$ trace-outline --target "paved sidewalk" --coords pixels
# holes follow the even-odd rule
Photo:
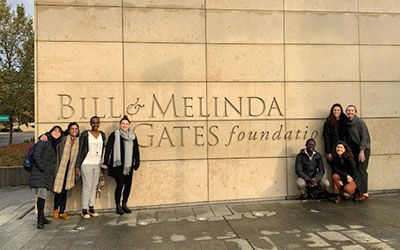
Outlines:
[[[20,220],[12,219],[0,225],[0,249],[55,249],[59,250],[68,249],[80,250],[87,249],[169,249],[211,250],[216,249],[230,250],[277,249],[343,249],[347,250],[364,249],[400,249],[400,218],[399,213],[400,193],[384,195],[375,195],[365,202],[344,201],[338,205],[325,201],[271,201],[234,203],[141,210],[136,210],[132,214],[120,216],[112,212],[102,213],[100,217],[86,220],[77,215],[72,216],[69,221],[55,220],[41,231],[35,228],[36,221],[29,215]]]

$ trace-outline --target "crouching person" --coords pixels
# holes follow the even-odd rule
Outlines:
[[[314,139],[308,139],[306,143],[306,148],[302,149],[296,158],[295,168],[298,178],[296,182],[299,190],[301,194],[300,198],[303,200],[310,198],[316,199],[318,196],[320,194],[328,189],[330,184],[328,180],[324,176],[325,171],[323,162],[321,154],[316,151],[315,150],[316,143]]]

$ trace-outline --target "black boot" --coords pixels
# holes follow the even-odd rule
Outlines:
[[[44,228],[43,217],[42,215],[38,215],[37,228],[39,229],[43,229]]]
[[[118,202],[116,205],[116,213],[122,215],[124,214],[124,210],[122,209],[120,204]]]
[[[127,207],[127,203],[125,202],[123,202],[122,209],[125,213],[131,213],[131,210]]]
[[[45,224],[50,224],[53,222],[49,220],[43,215],[42,220],[44,225]]]

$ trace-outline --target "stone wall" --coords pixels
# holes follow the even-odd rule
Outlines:
[[[88,120],[94,113],[102,117],[101,129],[108,133],[114,130],[123,114],[128,114],[141,144],[142,166],[135,174],[130,206],[139,206],[238,199],[277,198],[298,195],[295,185],[294,158],[310,136],[318,139],[317,150],[323,151],[322,126],[332,104],[338,102],[345,106],[355,103],[361,116],[367,123],[372,139],[372,153],[369,170],[371,190],[399,189],[400,173],[397,169],[400,158],[400,102],[398,96],[400,89],[400,0],[137,0],[35,0],[36,58],[36,134],[43,133],[55,124],[60,124],[65,128],[68,122],[77,121],[84,128],[89,128]],[[98,205],[102,207],[113,207],[113,181],[109,180]],[[79,209],[79,200],[70,201],[70,209]],[[73,197],[79,198],[79,188]]]

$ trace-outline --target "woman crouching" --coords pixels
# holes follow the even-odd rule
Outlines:
[[[343,192],[349,194],[354,200],[354,194],[357,187],[356,182],[356,172],[357,174],[356,165],[352,153],[348,145],[345,142],[339,141],[335,145],[332,153],[333,157],[332,164],[332,181],[334,190],[333,191],[335,195],[335,203],[339,203],[342,198]]]
[[[120,121],[120,126],[116,131],[111,133],[107,142],[104,160],[104,165],[107,165],[109,175],[115,179],[116,183],[115,196],[116,212],[121,215],[125,213],[131,213],[131,210],[128,208],[127,203],[131,189],[133,170],[138,170],[140,163],[140,157],[137,138],[130,128],[130,121],[126,115]],[[121,195],[123,192],[122,205],[121,207]]]

